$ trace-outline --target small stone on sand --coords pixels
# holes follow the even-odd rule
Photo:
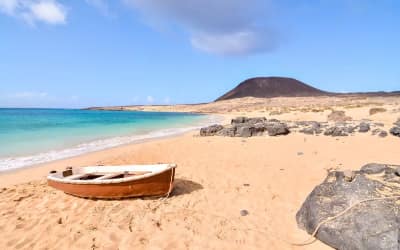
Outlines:
[[[241,216],[246,216],[250,213],[246,210],[241,210],[240,213]]]

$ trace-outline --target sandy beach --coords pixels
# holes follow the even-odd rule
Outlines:
[[[197,130],[183,135],[122,146],[3,174],[0,175],[0,227],[2,234],[0,241],[0,249],[235,249],[331,249],[319,241],[305,246],[296,246],[290,243],[301,243],[309,238],[308,234],[297,227],[295,215],[307,196],[315,186],[322,182],[330,169],[358,169],[365,164],[373,162],[399,164],[400,138],[389,135],[385,139],[368,133],[345,137],[316,136],[293,133],[286,136],[272,137],[267,136],[247,138],[213,137],[200,137]],[[178,164],[174,191],[168,199],[157,199],[147,198],[116,200],[93,200],[77,198],[47,186],[45,177],[50,170],[60,170],[68,166],[135,164],[145,163],[172,162]],[[397,118],[399,103],[391,100],[378,106],[385,107],[388,111],[370,116],[367,111],[375,105],[366,105],[345,110],[355,120],[366,118],[384,123],[387,130]],[[319,112],[290,111],[286,113],[269,116],[285,120],[326,120],[327,111]],[[237,114],[227,113],[225,117],[225,122]],[[241,210],[248,210],[248,216],[241,216]],[[251,115],[261,114],[256,111],[245,113]]]
[[[400,250],[400,73],[398,63],[400,55],[400,1],[346,0],[329,1],[229,0],[90,0],[78,1],[56,0],[0,0],[0,250],[316,250]]]

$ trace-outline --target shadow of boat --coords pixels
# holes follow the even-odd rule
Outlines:
[[[174,188],[170,196],[179,196],[189,194],[195,191],[197,191],[203,189],[203,186],[200,184],[196,182],[190,180],[177,178],[176,180],[175,178]]]
[[[174,187],[169,197],[177,197],[182,195],[186,195],[199,190],[203,189],[202,185],[196,182],[190,180],[178,178],[177,177],[174,181]],[[67,194],[78,198],[79,198],[91,200],[133,200],[137,199],[148,200],[157,200],[165,196],[148,196],[136,197],[114,198],[90,198],[80,197],[69,194]]]

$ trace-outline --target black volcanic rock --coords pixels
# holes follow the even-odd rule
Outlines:
[[[332,93],[323,91],[308,85],[302,82],[292,78],[278,77],[259,77],[257,78],[253,78],[246,80],[238,85],[238,86],[217,99],[216,101],[226,100],[235,98],[248,97],[270,98],[271,97],[287,97],[310,96],[315,96],[328,95]]]
[[[368,132],[369,130],[370,132],[370,124],[369,124],[365,122],[361,122],[359,126],[359,132],[364,133]]]
[[[400,207],[396,196],[400,191],[400,187],[399,166],[372,163],[364,166],[358,171],[343,171],[335,171],[329,172],[325,180],[311,192],[296,215],[296,219],[299,226],[312,235],[318,224],[330,218],[335,218],[320,225],[315,237],[335,249],[346,250],[375,250],[400,249],[399,235],[400,221]],[[366,199],[376,199],[367,202]]]
[[[200,135],[203,136],[212,136],[216,134],[216,133],[224,128],[223,126],[216,124],[214,125],[212,125],[208,127],[201,128],[200,131]]]
[[[395,136],[400,137],[400,127],[394,127],[390,129],[390,133]]]

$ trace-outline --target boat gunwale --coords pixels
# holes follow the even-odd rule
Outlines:
[[[139,180],[145,179],[168,171],[176,168],[178,166],[175,164],[155,164],[151,165],[134,165],[112,166],[90,166],[77,168],[80,169],[91,168],[95,167],[102,168],[114,168],[121,167],[119,168],[138,166],[146,167],[166,165],[164,166],[166,167],[140,175],[136,175],[128,177],[113,179],[98,180],[94,179],[90,180],[77,180],[62,178],[59,177],[59,172],[50,174],[47,176],[47,180],[62,183],[78,185],[89,185],[94,184],[92,185],[107,184],[113,184],[124,183]]]

